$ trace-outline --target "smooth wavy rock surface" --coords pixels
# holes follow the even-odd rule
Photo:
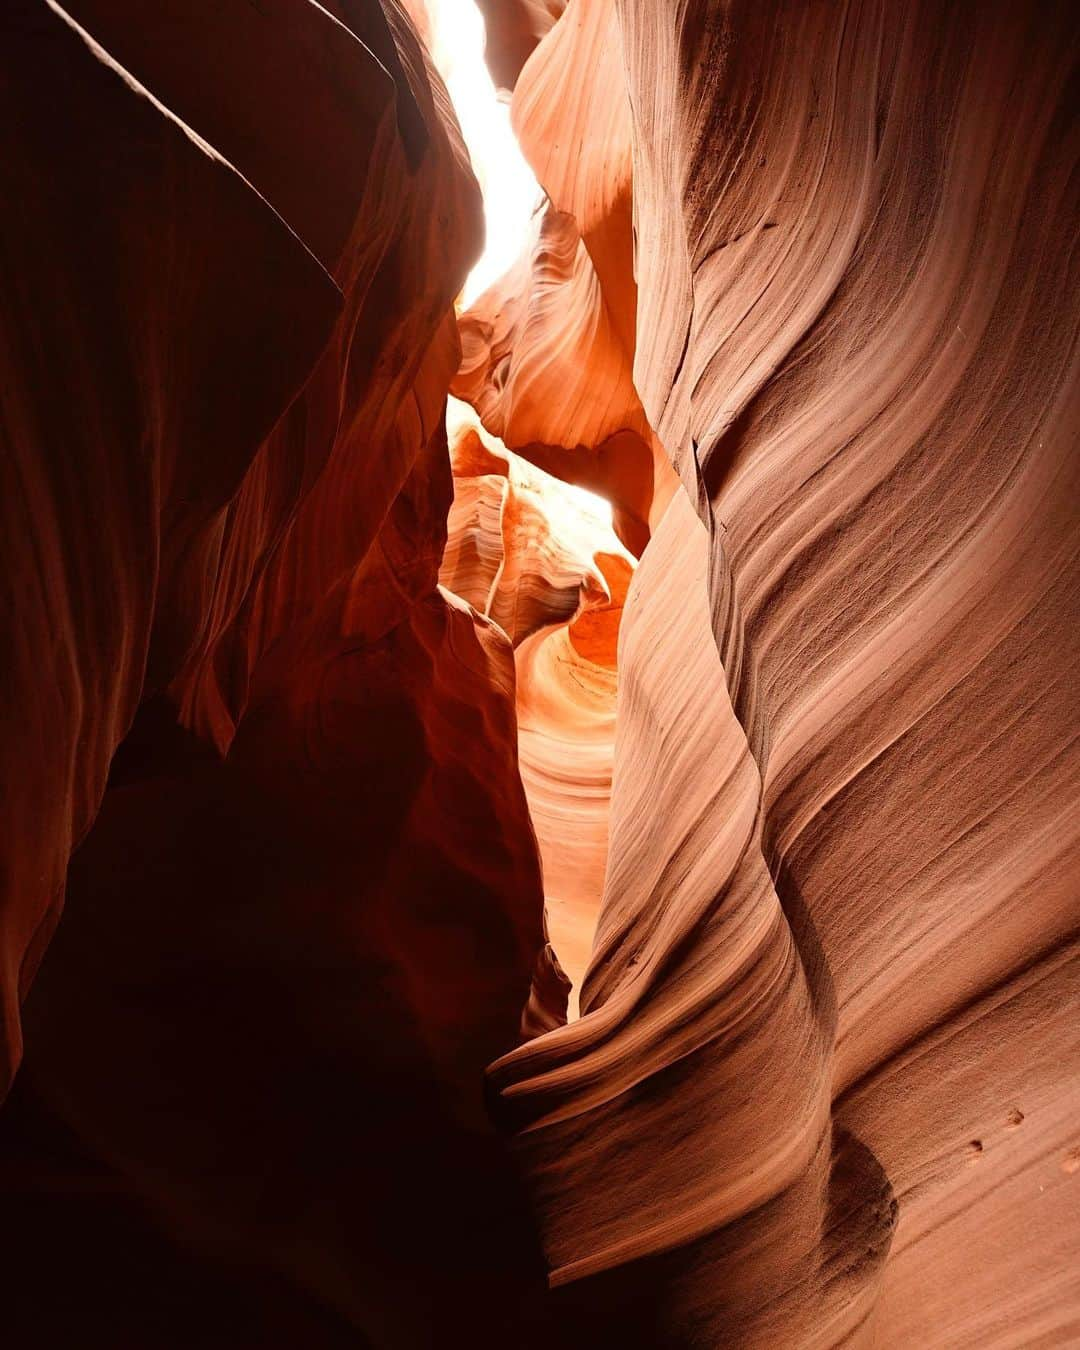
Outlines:
[[[565,8],[566,0],[477,0],[484,17],[486,37],[485,58],[496,85],[503,91],[511,91],[522,68],[531,53]]]
[[[828,1116],[827,1039],[801,959],[760,853],[759,773],[727,697],[708,621],[706,535],[683,494],[677,495],[634,576],[623,619],[619,710],[606,893],[578,1023],[529,1043],[493,1069],[527,1177],[531,1178],[555,1284],[592,1280],[597,1287],[581,1301],[625,1333],[648,1326],[661,1345],[714,1299],[743,1339],[797,1324],[798,1305],[784,1309],[784,1284],[765,1289],[754,1277],[772,1253],[792,1263],[792,1282],[813,1277],[818,1231],[798,1184],[812,1164],[820,1194],[829,1170],[821,1139]],[[686,1267],[699,1269],[671,1298],[657,1299],[657,1268],[672,1249],[684,1251]],[[760,1215],[759,1208],[790,1189],[794,1197]]]
[[[573,216],[550,207],[536,218],[531,243],[514,270],[476,301],[460,321],[463,350],[462,366],[453,383],[454,394],[474,406],[487,430],[517,451],[531,444],[596,447],[622,429],[646,436],[649,430],[632,382],[630,363],[604,299],[592,261]]]
[[[0,904],[3,1016],[0,1091],[5,1088],[21,1054],[18,1007],[61,909],[68,856],[97,813],[112,753],[129,728],[147,676],[168,679],[201,628],[200,571],[214,548],[222,514],[266,434],[305,379],[336,319],[342,297],[322,266],[243,176],[158,101],[55,5],[16,0],[0,19],[5,51],[0,116],[5,197],[20,207],[0,213],[0,251],[5,261],[1,315],[4,388],[0,561],[4,583],[2,733],[0,739],[5,817]]]
[[[475,408],[485,428],[514,450],[555,475],[608,496],[616,507],[616,531],[633,552],[640,554],[674,487],[670,465],[646,418],[632,379],[636,334],[631,185],[632,132],[615,7],[606,0],[574,1],[532,52],[514,88],[510,115],[523,152],[549,200],[517,265],[475,301],[460,321],[464,357],[452,391]]]
[[[1077,1110],[1078,765],[1074,730],[1077,659],[1077,382],[1075,36],[1067,7],[993,4],[961,13],[930,5],[681,7],[676,15],[638,0],[618,4],[633,119],[638,335],[634,375],[648,417],[685,481],[637,570],[624,617],[607,883],[580,1020],[516,1051],[492,1070],[541,1222],[552,1279],[583,1324],[661,1345],[1069,1344],[1077,1329],[1075,1144],[1066,1122]]]
[[[19,1051],[15,1007],[58,908],[71,846],[67,912],[26,1006],[27,1059],[17,1100],[0,1117],[7,1324],[21,1345],[58,1344],[72,1337],[72,1307],[49,1290],[71,1289],[95,1338],[117,1345],[191,1345],[230,1335],[219,1302],[241,1319],[231,1343],[428,1345],[486,1308],[475,1344],[520,1343],[542,1283],[529,1223],[485,1110],[483,1066],[517,1041],[546,943],[540,863],[518,768],[513,647],[499,627],[438,586],[452,485],[444,422],[447,386],[460,354],[452,303],[480,241],[479,197],[446,95],[405,15],[392,3],[156,6],[155,12],[78,2],[78,22],[51,3],[21,3],[1,21],[17,52],[2,82],[4,170],[20,209],[3,213],[4,289],[5,432],[4,561],[16,601],[6,608],[5,793],[15,804],[14,862],[4,870],[4,994],[12,1065]]]
[[[575,0],[528,61],[515,88],[511,104],[512,121],[523,152],[555,210],[573,217],[592,261],[612,323],[632,362],[636,330],[636,288],[634,279],[632,220],[632,122],[626,87],[620,30],[615,5],[607,0]]]
[[[593,941],[605,871],[617,687],[617,641],[623,606],[635,560],[614,535],[606,503],[547,475],[498,444],[478,427],[465,425],[451,450],[456,495],[448,520],[448,540],[440,581],[501,625],[515,644],[519,764],[543,865],[547,928],[558,966],[571,983],[569,1014],[576,1017],[578,993]]]
[[[423,0],[10,0],[0,16],[0,698],[2,1090],[24,1059],[0,1118],[0,1327],[18,1347],[451,1347],[864,1347],[1016,1350],[1080,1342],[1080,787],[1076,695],[1080,654],[1077,19],[1066,3],[777,0],[489,0],[488,55],[547,201],[518,264],[459,316],[453,306],[481,244],[481,199],[446,91],[426,52]],[[446,438],[450,386],[484,424]]]

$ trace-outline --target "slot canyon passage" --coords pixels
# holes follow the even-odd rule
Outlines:
[[[996,0],[401,0],[8,0],[0,13],[0,523],[3,834],[0,838],[0,1333],[9,1346],[386,1348],[1042,1347],[1080,1345],[1080,893],[1077,21],[1074,4]]]

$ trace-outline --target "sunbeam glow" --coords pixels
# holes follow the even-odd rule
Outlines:
[[[484,59],[484,30],[482,17],[473,0],[426,0],[431,54],[450,94],[484,199],[486,234],[484,251],[466,280],[461,300],[466,307],[515,263],[527,241],[531,218],[543,193],[523,156],[511,125],[508,105],[498,97]],[[561,512],[582,512],[610,531],[612,519],[611,502],[577,485],[562,484],[547,507],[554,517]],[[466,427],[471,427],[502,452],[507,448],[484,431],[473,408],[450,396],[447,411],[447,431],[451,446]],[[567,519],[567,529],[575,523]]]
[[[473,0],[426,0],[431,23],[432,56],[449,90],[483,195],[486,232],[484,252],[466,280],[462,300],[467,306],[514,263],[524,244],[531,216],[541,194],[537,181],[523,157],[511,127],[508,105],[499,99],[483,58],[484,34],[482,18]]]

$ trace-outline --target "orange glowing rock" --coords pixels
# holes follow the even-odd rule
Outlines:
[[[520,768],[543,863],[548,932],[561,968],[572,983],[570,1014],[576,1016],[578,992],[589,956],[604,881],[617,688],[617,643],[623,604],[635,561],[615,536],[606,504],[545,474],[466,423],[453,444],[455,500],[449,516],[447,550],[440,575],[442,583],[499,623],[515,643]]]
[[[481,201],[449,99],[422,39],[438,44],[425,1],[11,0],[0,16],[0,272],[3,837],[0,841],[1,1091],[27,1051],[0,1129],[4,1326],[15,1345],[512,1347],[1052,1346],[1076,1336],[1080,828],[1076,218],[1075,17],[1066,3],[764,5],[754,0],[484,0],[490,59],[545,197],[517,263],[458,316],[454,305],[481,245]]]

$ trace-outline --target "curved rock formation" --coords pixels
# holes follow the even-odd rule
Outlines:
[[[1080,654],[1076,31],[1069,5],[607,0],[485,2],[490,59],[546,201],[517,265],[458,316],[453,306],[481,242],[481,202],[455,115],[423,42],[439,39],[422,0],[11,1],[0,17],[0,573],[2,579],[1,1089],[25,1059],[0,1121],[1,1325],[19,1346],[551,1347],[1059,1346],[1077,1338],[1080,784],[1075,697]],[[480,426],[444,425],[450,387],[475,408]]]
[[[4,1022],[0,1090],[6,1087],[20,1054],[18,1007],[61,909],[68,856],[95,816],[113,752],[132,722],[148,664],[159,680],[170,676],[201,631],[200,574],[216,546],[221,517],[263,439],[305,379],[336,319],[342,298],[325,270],[246,180],[159,102],[57,6],[19,0],[3,15],[5,77],[0,92],[6,197],[20,208],[1,213],[0,253],[5,261],[2,315],[5,380],[0,539],[4,585],[3,780],[6,818],[0,906]],[[181,223],[175,213],[178,199],[191,204]]]
[[[565,7],[565,0],[477,0],[484,16],[486,32],[485,56],[495,82],[503,92],[512,90],[522,67],[537,44],[550,29]]]
[[[479,1343],[514,1337],[535,1276],[527,1229],[484,1111],[482,1065],[515,1039],[542,939],[540,873],[514,757],[513,664],[507,639],[464,607],[433,591],[374,642],[348,616],[353,595],[332,606],[301,642],[284,643],[264,662],[226,763],[197,763],[113,787],[70,872],[68,909],[26,1008],[30,1062],[37,1091],[93,1151],[129,1182],[166,1226],[227,1259],[267,1270],[373,1340],[418,1347],[431,1344],[439,1325],[467,1326],[479,1298],[490,1308]]]
[[[1072,47],[1065,7],[989,6],[944,18],[936,7],[685,6],[677,16],[628,0],[619,5],[633,119],[638,300],[635,384],[707,530],[676,499],[638,570],[625,627],[607,888],[579,1023],[529,1043],[493,1069],[543,1227],[549,1263],[577,1317],[660,1344],[1062,1343],[1076,1320],[1067,1294],[1068,1112],[1077,1039],[1057,1040],[1075,1009],[1078,787],[1069,690],[1077,658],[1075,297],[1061,222],[1077,220],[1075,128],[1068,117]],[[1022,1257],[1003,1236],[1010,1222],[1040,1235]]]
[[[516,652],[520,768],[542,857],[548,930],[560,963],[571,982],[568,1016],[577,1016],[579,991],[592,949],[605,876],[618,684],[615,653],[626,590],[633,567],[623,551],[614,548],[595,557],[608,593],[588,608],[582,606],[570,624],[529,637]]]
[[[615,10],[607,0],[575,1],[531,55],[515,87],[510,114],[523,151],[549,200],[516,267],[475,301],[461,320],[463,359],[452,390],[476,409],[486,429],[520,454],[554,474],[611,498],[616,510],[616,528],[624,542],[639,555],[675,488],[669,463],[645,416],[632,377],[636,335],[631,188],[631,125]]]
[[[483,1065],[517,1040],[534,970],[545,954],[540,865],[517,767],[512,648],[500,629],[437,587],[452,486],[442,417],[459,349],[451,304],[479,242],[479,199],[447,99],[408,21],[395,4],[240,6],[163,6],[150,17],[85,0],[72,16],[43,0],[21,2],[3,22],[17,59],[3,86],[7,179],[21,205],[4,224],[3,259],[27,258],[4,312],[12,528],[4,533],[12,681],[4,769],[16,810],[3,914],[10,1062],[18,1056],[16,1004],[58,910],[69,849],[86,834],[68,877],[69,909],[26,1007],[29,1079],[2,1132],[30,1141],[19,1172],[5,1177],[13,1222],[52,1187],[59,1167],[93,1164],[110,1190],[79,1275],[94,1291],[94,1336],[114,1344],[181,1343],[191,1318],[212,1322],[216,1282],[175,1329],[157,1304],[167,1251],[132,1295],[116,1285],[123,1245],[147,1218],[198,1251],[197,1268],[270,1283],[296,1343],[335,1343],[347,1328],[375,1343],[427,1347],[443,1325],[467,1326],[481,1298],[489,1310],[477,1344],[521,1340],[540,1281],[528,1223],[484,1109]],[[69,1336],[66,1306],[48,1300],[49,1263],[27,1262],[5,1309],[21,1344],[53,1344]],[[273,84],[288,108],[277,128],[258,93]],[[54,1134],[72,1140],[72,1164],[49,1153]],[[28,1246],[13,1230],[4,1250]]]
[[[827,1032],[815,1007],[804,966],[761,858],[758,770],[723,689],[722,671],[708,625],[706,535],[679,493],[644,557],[627,601],[607,887],[595,949],[582,996],[582,1019],[564,1031],[532,1041],[494,1069],[510,1117],[519,1128],[524,1171],[533,1180],[554,1283],[559,1285],[623,1268],[618,1295],[629,1332],[658,1292],[646,1273],[632,1263],[693,1243],[695,1263],[711,1261],[717,1233],[794,1186],[817,1157],[828,1111]],[[763,1302],[772,1310],[764,1331],[775,1335],[784,1287],[766,1287],[752,1275],[761,1268],[763,1243],[798,1263],[798,1279],[814,1264],[817,1229],[789,1203],[774,1207],[770,1224],[752,1223],[745,1251],[724,1231],[724,1256],[733,1278],[743,1262],[748,1274],[710,1292],[745,1341]],[[649,1313],[662,1344],[691,1310],[656,1304]],[[692,1288],[680,1296],[700,1304],[704,1290]],[[658,1128],[670,1144],[657,1152]],[[670,1145],[690,1137],[693,1151]]]
[[[632,121],[625,80],[621,38],[615,5],[606,0],[575,1],[534,53],[521,73],[511,104],[512,120],[524,153],[555,210],[573,217],[596,273],[611,322],[632,362],[636,329],[636,288],[634,274],[632,219]]]
[[[652,503],[655,455],[651,433],[633,386],[630,361],[609,312],[589,254],[573,218],[549,208],[536,219],[532,242],[514,269],[479,298],[460,320],[463,356],[452,386],[454,394],[474,406],[488,432],[548,472],[609,496],[618,509],[622,536],[638,552],[645,546]]]
[[[448,543],[440,576],[442,583],[498,622],[515,644],[520,768],[543,865],[547,926],[559,969],[571,981],[569,1015],[577,1016],[579,990],[592,946],[605,872],[617,688],[617,646],[622,610],[635,561],[615,536],[603,503],[546,475],[468,424],[462,426],[452,451],[456,497],[448,520]]]

